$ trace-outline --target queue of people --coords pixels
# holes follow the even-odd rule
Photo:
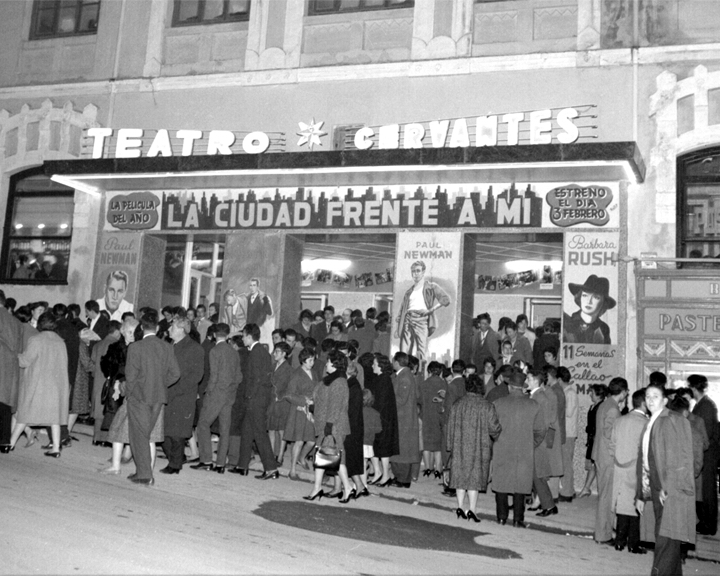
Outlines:
[[[188,463],[193,470],[247,476],[255,452],[263,465],[257,480],[277,480],[285,460],[290,457],[288,480],[299,481],[299,469],[314,473],[307,501],[335,498],[344,505],[389,486],[407,489],[425,476],[443,480],[443,493],[455,498],[457,519],[480,522],[476,509],[479,493],[493,490],[497,522],[526,528],[526,509],[541,517],[559,514],[559,505],[590,494],[594,480],[598,490],[595,541],[635,553],[645,553],[642,542],[655,541],[654,574],[680,573],[684,543],[693,542],[696,534],[714,534],[717,528],[717,463],[720,443],[716,407],[707,394],[707,378],[692,374],[685,388],[669,390],[664,374],[653,373],[647,385],[633,394],[628,408],[629,384],[621,377],[591,388],[592,406],[588,415],[585,485],[576,497],[572,465],[578,424],[578,397],[569,369],[557,364],[559,326],[548,321],[539,335],[527,327],[527,317],[503,318],[496,332],[487,312],[475,318],[471,364],[457,358],[449,366],[433,361],[422,367],[418,359],[401,351],[389,356],[388,314],[345,310],[338,318],[330,305],[319,313],[303,310],[295,327],[274,330],[272,348],[260,342],[260,327],[248,323],[238,332],[203,309],[163,308],[161,315],[149,308],[123,314],[122,321],[110,320],[93,300],[85,303],[86,323],[79,318],[79,306],[32,304],[10,312],[0,290],[0,360],[5,376],[0,391],[0,452],[12,452],[24,433],[32,445],[35,427],[49,427],[51,440],[44,454],[57,459],[72,442],[72,428],[79,414],[92,414],[95,445],[113,447],[109,466],[99,472],[119,475],[122,465],[134,460],[136,471],[128,477],[137,484],[152,485],[159,445],[168,464],[159,472],[178,475]],[[334,466],[312,464],[321,448],[338,455]],[[322,487],[329,476],[331,489]]]

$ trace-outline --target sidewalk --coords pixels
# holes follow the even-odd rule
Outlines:
[[[535,516],[534,512],[527,511],[525,520],[528,524],[528,529],[568,536],[592,539],[593,535],[597,494],[583,499],[575,498],[572,503],[557,503],[559,511],[557,515],[542,518]],[[409,489],[390,487],[386,488],[370,487],[370,492],[375,496],[409,504],[436,509],[441,513],[453,515],[457,506],[456,500],[442,494],[442,486],[439,479],[421,477],[418,482],[413,482]],[[694,554],[698,559],[720,562],[720,535],[710,537],[698,535]],[[495,522],[495,498],[490,489],[487,493],[478,495],[477,513],[483,522]],[[89,447],[92,436],[92,427],[77,423],[72,434],[80,439],[80,443],[74,443],[71,449]],[[308,483],[308,489],[313,480],[313,473],[299,466],[297,470],[301,480]],[[283,465],[280,469],[281,477],[280,482],[287,482],[290,455],[288,450]],[[263,471],[258,458],[251,462],[250,471],[259,473]],[[156,470],[164,467],[166,460],[158,459]]]

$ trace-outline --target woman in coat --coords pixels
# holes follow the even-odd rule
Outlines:
[[[19,364],[21,368],[21,380],[15,424],[10,442],[12,450],[27,425],[51,425],[52,448],[44,453],[47,456],[58,458],[61,450],[60,441],[60,425],[67,425],[70,389],[67,365],[68,361],[65,343],[56,332],[56,320],[53,312],[46,312],[39,317],[37,323],[38,334],[29,339],[27,347],[19,356]]]
[[[432,360],[428,365],[427,372],[429,377],[421,384],[420,396],[419,400],[421,406],[420,417],[422,421],[423,459],[424,467],[423,476],[429,476],[434,473],[435,478],[442,478],[442,458],[441,454],[442,444],[442,419],[440,410],[442,409],[442,392],[447,391],[447,383],[442,377],[443,364]]]
[[[646,501],[651,500],[655,518],[655,550],[651,574],[666,575],[682,574],[681,546],[682,542],[695,543],[695,515],[692,436],[689,421],[681,415],[668,410],[664,387],[651,382],[646,389],[646,406],[651,416],[643,432],[640,457],[638,461],[637,494],[636,505],[638,512],[643,513]]]
[[[274,346],[273,357],[275,362],[274,370],[271,376],[272,390],[272,399],[268,408],[268,428],[271,445],[278,461],[282,462],[286,444],[284,437],[284,430],[290,408],[289,404],[284,400],[289,382],[293,375],[294,370],[291,365],[289,359],[292,349],[286,342],[280,342]]]
[[[592,492],[591,487],[596,477],[596,471],[594,463],[592,459],[592,454],[596,429],[596,413],[600,405],[607,395],[608,391],[607,386],[602,384],[594,384],[590,386],[590,395],[592,404],[588,412],[586,430],[587,437],[586,446],[586,457],[585,461],[586,479],[584,486],[578,496],[580,498],[590,496]]]
[[[381,354],[375,353],[372,368],[375,378],[369,380],[370,385],[366,384],[376,398],[374,406],[381,416],[382,432],[377,435],[374,445],[374,455],[380,459],[383,474],[378,478],[377,471],[375,478],[369,483],[387,487],[392,481],[390,474],[390,458],[400,453],[399,442],[398,419],[395,394],[392,382],[393,369],[388,357]]]
[[[315,442],[314,420],[311,411],[311,407],[313,403],[313,392],[317,382],[313,369],[315,362],[315,356],[313,351],[304,348],[299,355],[300,367],[295,370],[289,382],[284,399],[290,407],[284,429],[284,438],[286,442],[293,442],[290,470],[288,477],[292,480],[300,480],[297,471],[298,462],[309,470],[303,455],[309,452]]]
[[[362,496],[368,496],[369,492],[362,478],[364,471],[363,443],[364,435],[363,404],[363,389],[358,381],[356,363],[350,360],[347,370],[348,394],[348,416],[350,432],[346,437],[344,443],[347,473],[355,485],[355,498]]]
[[[475,512],[479,492],[487,490],[493,441],[499,436],[501,429],[495,405],[484,399],[484,388],[482,379],[476,374],[470,374],[466,381],[466,394],[452,405],[448,421],[447,436],[447,445],[452,457],[450,467],[450,487],[456,489],[457,505],[456,513],[459,518],[480,522]],[[466,492],[468,497],[468,508],[465,512],[463,508]]]
[[[343,449],[345,437],[350,431],[348,416],[348,385],[346,377],[347,357],[340,352],[334,350],[329,353],[325,369],[327,373],[322,382],[316,386],[313,394],[316,443],[322,447],[324,438],[332,436],[336,446],[341,450],[341,458],[338,473],[343,486],[344,492],[340,501],[347,504],[354,492],[349,481],[345,459],[345,453]],[[303,498],[310,501],[325,495],[322,490],[322,484],[324,473],[324,468],[315,468],[315,482],[311,494]]]

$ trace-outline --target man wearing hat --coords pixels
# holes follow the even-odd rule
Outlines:
[[[525,505],[525,496],[531,493],[533,484],[534,460],[534,449],[541,444],[546,434],[546,426],[540,405],[524,394],[526,376],[521,372],[516,370],[510,375],[505,377],[505,382],[508,386],[509,394],[496,400],[495,405],[502,430],[493,448],[492,489],[495,493],[497,521],[502,525],[506,524],[509,514],[508,495],[513,495],[513,527],[527,527],[524,521]]]
[[[611,345],[610,331],[608,325],[600,319],[603,314],[616,306],[616,301],[609,296],[609,279],[592,274],[587,279],[584,284],[569,283],[569,290],[573,294],[575,302],[580,309],[571,315],[564,314],[563,330],[564,330],[564,343],[602,344]]]

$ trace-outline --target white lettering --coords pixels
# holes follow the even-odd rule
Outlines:
[[[363,127],[356,132],[354,138],[354,143],[356,148],[360,150],[366,150],[372,147],[373,143],[371,139],[374,135],[373,129],[369,127]]]
[[[243,150],[248,154],[259,154],[264,152],[270,147],[270,139],[265,132],[256,131],[255,132],[251,132],[244,137],[242,144]]]
[[[508,124],[507,143],[509,145],[517,145],[519,141],[519,125],[524,119],[524,113],[520,112],[520,113],[503,114],[502,121]]]
[[[435,148],[444,148],[450,123],[449,119],[441,121],[433,121],[429,122],[429,126],[431,135],[432,146]]]
[[[157,131],[154,139],[147,153],[147,157],[155,157],[159,155],[166,157],[172,157],[172,149],[169,137],[168,130],[162,129]]]
[[[551,141],[551,134],[552,128],[550,120],[552,116],[551,110],[547,109],[545,110],[535,111],[530,113],[530,144],[549,144]]]
[[[422,148],[423,146],[422,141],[425,134],[425,130],[421,123],[413,123],[405,125],[403,133],[403,145],[405,149]]]
[[[565,131],[557,135],[557,140],[562,144],[572,143],[578,140],[579,136],[579,128],[574,124],[573,119],[577,118],[579,114],[577,110],[573,108],[567,108],[560,111],[557,116],[557,124]]]
[[[458,147],[468,147],[470,143],[467,122],[463,117],[459,119],[455,120],[452,131],[449,146],[453,148]]]
[[[481,116],[476,119],[476,147],[489,146],[497,146],[498,124],[498,120],[497,116]]]
[[[222,130],[211,130],[208,138],[207,155],[215,155],[219,154],[224,155],[232,155],[230,148],[235,142],[235,136],[232,131]]]
[[[194,141],[202,137],[202,131],[198,130],[178,130],[176,133],[177,138],[183,140],[183,143],[181,153],[182,156],[191,156],[193,152]]]
[[[93,145],[92,158],[95,159],[102,158],[106,138],[111,136],[114,130],[110,128],[91,128],[87,130],[88,136],[93,138]]]
[[[126,128],[118,130],[115,157],[118,158],[138,158],[141,154],[140,148],[142,144],[143,129],[128,129]]]
[[[399,146],[399,131],[400,129],[399,124],[393,124],[380,127],[379,132],[379,148],[384,149],[397,149]]]

